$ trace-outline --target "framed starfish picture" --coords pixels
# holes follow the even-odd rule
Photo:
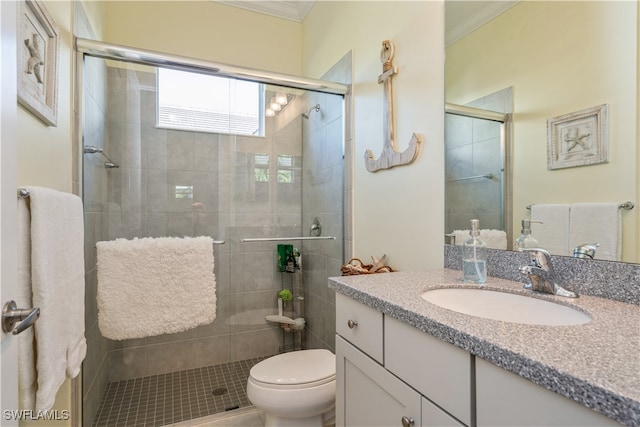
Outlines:
[[[17,75],[18,85],[17,89],[18,103],[48,125],[57,126],[58,55],[59,47],[59,37],[57,27],[42,2],[35,0],[22,0],[20,4],[18,36],[17,44],[18,66]]]
[[[547,120],[547,164],[549,170],[590,165],[608,162],[609,145],[608,140],[607,105],[603,104],[591,108],[554,117]]]

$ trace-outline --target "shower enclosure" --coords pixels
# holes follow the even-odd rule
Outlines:
[[[328,82],[334,76],[341,80],[350,71],[350,57],[346,57],[324,76],[328,81],[278,77],[267,73],[253,75],[235,67],[215,67],[205,62],[130,50],[78,39],[81,102],[83,185],[86,231],[86,331],[88,350],[83,372],[83,425],[132,425],[143,420],[149,425],[164,425],[246,405],[246,398],[221,377],[235,376],[240,389],[252,364],[273,354],[304,348],[334,348],[334,294],[327,288],[327,277],[339,274],[344,258],[345,131],[343,114],[346,85]],[[182,333],[119,341],[103,339],[98,328],[96,299],[97,277],[95,242],[122,238],[203,236],[214,238],[217,307],[215,322]],[[296,311],[290,316],[306,318],[305,330],[292,332],[278,323],[265,321],[265,316],[277,313],[279,291],[292,289]],[[301,252],[302,268],[295,273],[280,272],[277,265],[277,244],[290,244]],[[117,394],[135,394],[145,389],[140,401],[119,403],[118,409],[105,409],[105,401]],[[184,384],[192,377],[205,377],[198,391]],[[192,86],[198,97],[186,97]],[[231,367],[238,367],[240,373],[229,374]],[[209,87],[211,75],[217,82]]]

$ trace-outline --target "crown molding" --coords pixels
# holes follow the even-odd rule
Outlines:
[[[452,23],[450,28],[447,28],[445,36],[445,45],[448,46],[453,43],[471,33],[518,3],[521,0],[507,1],[497,1],[486,1],[484,6],[472,14],[461,19],[460,22]]]
[[[220,3],[239,8],[297,22],[302,22],[304,18],[314,4],[315,0],[292,1],[278,0],[214,0]]]

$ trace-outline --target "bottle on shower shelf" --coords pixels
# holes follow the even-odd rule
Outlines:
[[[479,237],[480,233],[479,228],[479,220],[472,218],[471,223],[470,237],[463,244],[462,252],[463,270],[463,280],[468,283],[482,284],[486,282],[487,272],[487,245]]]

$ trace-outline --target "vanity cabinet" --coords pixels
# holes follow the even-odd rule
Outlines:
[[[388,348],[390,344],[396,346],[396,340],[389,341],[390,334],[395,335],[411,338],[406,333],[416,331],[421,338],[425,335],[416,329],[389,318],[377,311],[340,294],[336,294],[336,361],[336,426],[423,426],[427,427],[446,426],[464,426],[426,397],[424,393],[433,390],[428,377],[441,368],[437,366],[429,366],[430,361],[420,362],[421,355],[406,357],[407,354],[423,351],[419,346],[407,350],[404,341],[398,349]],[[434,392],[435,400],[456,406],[450,393],[446,386]],[[469,354],[463,351],[466,355],[463,371],[469,372]],[[463,393],[469,394],[469,377],[467,376]],[[386,365],[387,358],[392,362],[395,372]],[[419,367],[419,371],[411,373],[412,367]],[[388,331],[389,323],[398,322]],[[448,375],[440,372],[436,376]],[[451,346],[456,353],[460,350]],[[470,410],[466,408],[465,414],[469,414]],[[450,344],[437,342],[446,346]],[[457,395],[458,389],[452,394]]]
[[[545,425],[564,426],[602,426],[619,425],[613,420],[488,362],[476,357],[465,351],[338,293],[336,297],[336,361],[336,426],[540,426]]]

